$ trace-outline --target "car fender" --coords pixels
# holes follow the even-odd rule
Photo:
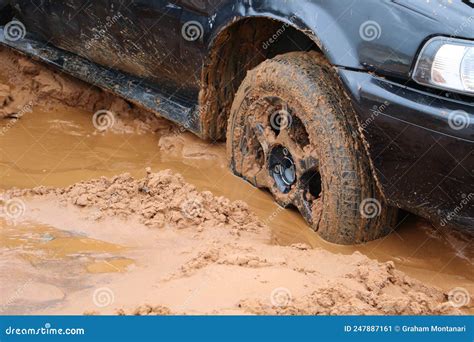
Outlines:
[[[224,1],[209,15],[209,31],[206,48],[211,51],[218,36],[235,23],[245,18],[262,17],[278,21],[302,31],[317,44],[331,64],[354,69],[373,71],[382,75],[408,79],[415,58],[420,48],[425,41],[435,35],[453,36],[468,39],[474,39],[474,32],[470,28],[474,22],[474,15],[466,2],[457,0],[439,9],[442,0],[425,3],[402,0],[370,0],[366,1],[350,0],[329,1],[317,0],[281,1],[272,0],[256,1],[247,0],[242,2]]]

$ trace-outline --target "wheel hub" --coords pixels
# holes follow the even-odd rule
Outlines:
[[[270,154],[269,163],[269,169],[270,175],[273,179],[277,187],[280,191],[284,193],[288,193],[293,185],[296,181],[296,169],[295,164],[291,155],[287,148],[283,146],[277,146],[272,149]]]

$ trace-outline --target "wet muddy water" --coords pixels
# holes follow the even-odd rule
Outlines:
[[[309,229],[297,212],[279,208],[268,193],[258,190],[234,176],[227,170],[225,160],[225,145],[208,145],[187,133],[165,138],[174,147],[165,152],[159,147],[159,135],[151,133],[131,134],[98,133],[93,126],[90,113],[65,107],[49,109],[35,107],[33,113],[28,113],[0,136],[0,190],[14,187],[29,188],[41,185],[50,186],[66,186],[82,180],[128,172],[137,177],[143,177],[145,167],[151,167],[154,171],[168,168],[183,175],[187,181],[202,190],[209,190],[218,195],[223,195],[233,200],[240,199],[248,203],[261,220],[271,227],[273,234],[273,243],[285,245],[302,242],[334,252],[348,254],[358,251],[381,261],[393,260],[399,269],[416,278],[444,289],[461,286],[474,292],[473,250],[469,238],[456,234],[436,233],[429,223],[411,216],[402,223],[397,232],[383,239],[360,246],[337,246],[325,242]],[[122,246],[109,241],[93,238],[78,232],[74,226],[53,227],[31,222],[19,225],[12,225],[0,220],[0,254],[21,258],[33,266],[40,265],[56,272],[75,272],[75,280],[107,273],[124,272],[136,263],[128,251],[135,246]],[[73,288],[75,284],[69,283],[65,287]]]

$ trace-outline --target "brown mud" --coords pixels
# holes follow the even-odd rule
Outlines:
[[[135,108],[124,101],[4,50],[0,50],[0,60],[5,67],[0,74],[3,101],[0,110],[4,118],[0,123],[0,188],[2,201],[0,223],[0,314],[9,314],[279,314],[460,314],[473,312],[472,297],[474,286],[472,239],[459,233],[437,231],[423,220],[408,218],[396,232],[383,239],[359,246],[337,246],[324,241],[311,231],[296,212],[278,207],[269,194],[254,188],[226,171],[225,146],[208,144],[164,121]],[[114,124],[105,131],[97,130],[92,119],[97,109],[114,112]]]

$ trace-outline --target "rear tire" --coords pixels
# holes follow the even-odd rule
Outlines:
[[[395,225],[397,210],[385,205],[371,172],[368,158],[356,130],[355,114],[335,72],[322,55],[316,52],[291,52],[266,61],[250,71],[240,86],[234,100],[230,115],[227,132],[227,151],[232,171],[257,187],[269,189],[278,203],[283,206],[295,206],[314,230],[325,240],[340,244],[357,244],[377,239],[389,233]]]

